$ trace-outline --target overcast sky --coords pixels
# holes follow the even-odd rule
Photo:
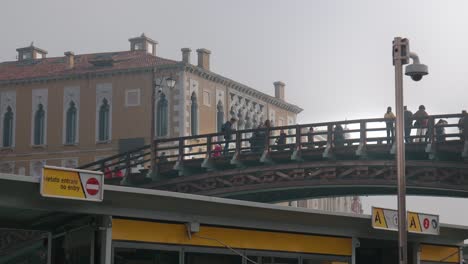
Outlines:
[[[273,82],[279,80],[286,82],[286,100],[304,108],[298,119],[300,123],[360,118],[381,117],[388,106],[394,104],[394,79],[391,56],[391,42],[395,36],[409,37],[411,50],[419,54],[422,62],[429,66],[430,75],[417,83],[405,78],[405,103],[414,111],[419,104],[424,104],[430,114],[459,112],[467,106],[468,69],[466,62],[468,55],[468,1],[390,0],[386,1],[326,0],[283,1],[263,0],[207,1],[105,0],[82,0],[78,1],[52,0],[30,1],[3,1],[0,10],[0,61],[15,60],[16,48],[27,46],[33,40],[35,45],[48,51],[48,56],[62,56],[65,51],[72,50],[75,54],[125,50],[129,49],[128,38],[137,36],[143,33],[158,41],[157,56],[181,60],[180,49],[184,47],[211,49],[211,70],[267,93],[273,94]],[[431,213],[440,213],[444,222],[468,225],[468,202],[462,199],[409,198],[409,209]],[[371,205],[394,207],[395,200],[388,197],[364,197],[363,202],[367,213]],[[193,51],[192,62],[197,60]]]

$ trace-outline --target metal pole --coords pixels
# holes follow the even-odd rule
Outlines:
[[[401,58],[402,54],[401,48],[403,48],[401,44],[402,39],[398,37],[394,39],[393,52],[395,71],[395,97],[396,119],[396,139],[395,139],[397,151],[396,152],[396,156],[398,187],[398,228],[399,260],[399,264],[407,264],[407,238],[406,203],[406,188],[405,165],[404,125],[403,94],[403,78],[402,67],[403,63]]]
[[[150,135],[150,156],[151,160],[150,164],[151,168],[151,176],[154,180],[155,176],[155,165],[156,153],[154,153],[154,149],[153,142],[154,144],[155,126],[155,101],[156,97],[155,86],[155,71],[153,71],[153,77],[151,87],[152,91],[151,102],[151,114]]]

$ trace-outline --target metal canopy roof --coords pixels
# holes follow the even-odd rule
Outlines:
[[[111,215],[115,217],[121,217],[180,222],[198,222],[202,224],[222,226],[305,233],[391,240],[397,240],[397,232],[377,230],[371,228],[370,215],[358,215],[342,213],[327,213],[323,211],[266,204],[187,194],[145,189],[105,185],[104,202],[93,202],[41,197],[39,193],[39,180],[31,177],[0,173],[0,227],[22,228],[29,227],[40,229],[54,228],[58,225],[66,224],[78,218],[88,215]],[[462,244],[464,240],[468,238],[468,227],[442,224],[439,236],[409,234],[409,241],[437,244]]]

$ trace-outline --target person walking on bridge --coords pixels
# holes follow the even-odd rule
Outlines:
[[[280,130],[280,134],[279,136],[276,140],[277,147],[278,151],[282,151],[285,150],[286,144],[287,135],[283,129]]]
[[[389,143],[393,142],[394,134],[394,127],[395,115],[392,111],[392,109],[389,105],[389,107],[387,107],[387,111],[384,115],[384,117],[386,124],[387,140],[387,144],[391,144]]]
[[[428,114],[425,110],[425,106],[424,105],[420,105],[418,110],[413,116],[413,118],[417,121],[415,121],[414,125],[417,129],[417,133],[418,139],[417,137],[416,142],[423,142],[423,137],[427,139],[426,137],[426,133],[428,124]]]
[[[223,125],[221,129],[224,134],[225,144],[223,154],[225,156],[227,156],[229,151],[229,144],[232,139],[232,135],[235,130],[234,128],[233,130],[233,125],[235,124],[237,120],[233,117]]]
[[[336,124],[333,133],[333,142],[335,147],[343,147],[344,145],[345,139],[344,134],[344,130],[341,124]]]
[[[409,109],[408,111],[407,106],[404,106],[404,122],[405,138],[405,142],[407,143],[411,143],[412,141],[410,137],[411,137],[411,133],[413,121],[412,116],[413,118],[413,114]]]

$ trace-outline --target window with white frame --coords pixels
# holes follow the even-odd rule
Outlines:
[[[134,89],[130,90],[126,90],[126,92],[125,103],[126,107],[139,106],[140,104],[140,89]]]
[[[0,93],[0,147],[9,148],[13,148],[15,145],[15,137],[16,103],[16,91],[5,91]]]
[[[32,91],[32,111],[31,142],[33,146],[41,146],[47,144],[47,127],[48,105],[48,89],[36,89]]]
[[[157,103],[156,112],[156,135],[159,137],[163,137],[168,135],[168,101],[164,93],[160,93],[160,96]]]
[[[24,60],[33,58],[32,57],[32,53],[30,52],[26,52],[22,53],[22,59]]]
[[[144,46],[143,47],[143,43],[139,42],[137,43],[135,43],[134,48],[136,50],[142,50]]]
[[[198,107],[197,96],[195,92],[193,92],[191,96],[191,110],[190,119],[191,131],[191,135],[198,135]]]
[[[64,91],[63,106],[63,144],[67,145],[71,145],[78,144],[79,140],[79,128],[80,96],[80,87],[65,87]]]
[[[109,134],[110,130],[109,126],[110,122],[109,114],[110,110],[109,102],[104,98],[100,106],[99,111],[98,132],[99,130],[98,139],[100,141],[106,141],[110,139]]]
[[[65,123],[66,128],[65,143],[68,144],[75,144],[76,142],[77,122],[77,109],[74,102],[72,101],[71,101],[67,110],[66,115],[66,125]]]
[[[209,91],[204,90],[203,93],[203,104],[206,106],[211,106],[211,95]]]
[[[35,110],[34,119],[34,139],[33,144],[36,145],[44,145],[45,143],[45,112],[43,104],[39,104],[36,111]]]
[[[96,136],[96,142],[102,143],[106,142],[110,142],[112,138],[112,84],[108,83],[104,83],[102,84],[98,84],[96,90]]]

